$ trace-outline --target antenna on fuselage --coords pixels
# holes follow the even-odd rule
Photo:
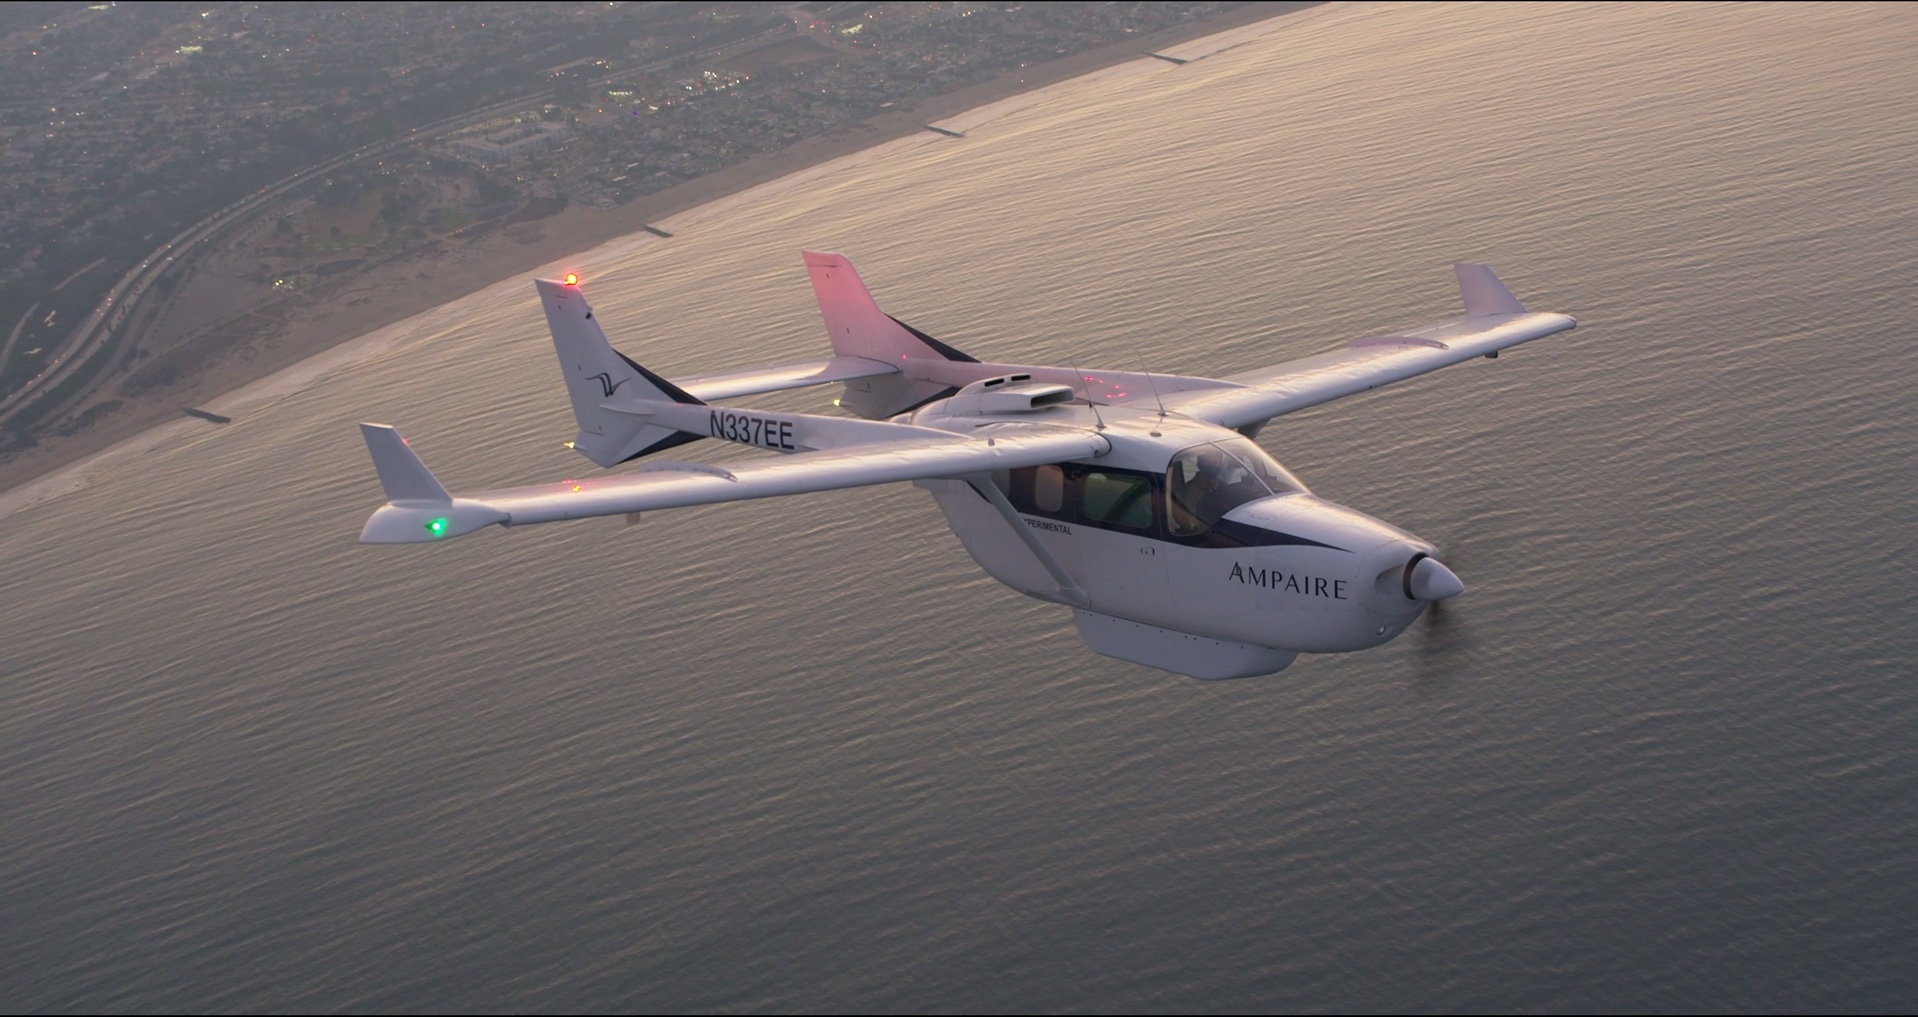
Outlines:
[[[1158,418],[1153,430],[1149,433],[1153,437],[1161,437],[1161,429],[1166,415],[1166,411],[1161,398],[1156,390],[1156,385],[1153,374],[1148,371],[1145,376],[1158,408]]]
[[[1077,367],[1071,368],[1075,377],[1080,381],[1085,400],[1095,416],[1096,430],[1103,431],[1105,427],[1102,417],[1090,395],[1090,379],[1077,369]]]

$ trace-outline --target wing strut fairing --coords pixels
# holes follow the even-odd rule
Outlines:
[[[988,476],[966,479],[969,486],[992,505],[1008,526],[1057,584],[1059,597],[1064,601],[1078,607],[1086,607],[1090,602],[1087,594],[1052,553],[1034,534],[1002,491]]]

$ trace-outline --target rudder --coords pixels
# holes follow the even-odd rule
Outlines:
[[[699,437],[644,422],[643,417],[621,410],[646,400],[703,404],[696,398],[612,348],[577,284],[545,279],[535,280],[579,429],[572,446],[603,468],[695,440]]]

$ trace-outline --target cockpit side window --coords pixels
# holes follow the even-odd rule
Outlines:
[[[1269,474],[1291,482],[1279,491],[1298,490],[1284,470],[1261,453],[1262,461],[1256,466],[1248,464],[1226,450],[1235,443],[1204,444],[1185,449],[1174,456],[1169,466],[1166,483],[1168,531],[1173,537],[1190,537],[1204,534],[1226,514],[1240,505],[1276,493],[1264,478]]]
[[[1166,487],[1168,500],[1168,532],[1174,536],[1192,536],[1203,532],[1208,527],[1198,516],[1198,503],[1204,493],[1199,482],[1201,449],[1210,448],[1202,445],[1199,449],[1187,449],[1175,455],[1169,467]]]

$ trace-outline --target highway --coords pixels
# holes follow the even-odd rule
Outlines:
[[[222,207],[165,242],[123,275],[98,305],[53,352],[42,371],[17,390],[0,399],[0,432],[11,431],[14,418],[112,347],[115,337],[125,338],[123,328],[163,274],[191,257],[199,246],[222,230],[310,181],[364,160],[381,157],[411,145],[491,119],[552,101],[556,95],[549,89],[501,101],[409,130],[404,136],[362,147],[311,166]],[[752,48],[772,36],[789,34],[791,28],[779,28],[751,37],[613,72],[595,80],[598,85],[622,76],[659,70],[681,62]],[[51,419],[90,394],[90,389],[69,393],[60,405],[41,408],[27,426]]]
[[[175,235],[120,277],[97,307],[67,337],[32,381],[0,399],[0,432],[11,432],[15,414],[28,410],[42,394],[57,390],[62,383],[112,347],[114,338],[126,338],[123,328],[153,291],[153,283],[221,231],[314,179],[367,159],[374,159],[475,124],[555,100],[554,92],[542,90],[454,115],[408,131],[405,135],[332,157],[236,200]],[[755,48],[773,36],[792,35],[793,27],[780,27],[699,50],[604,74],[592,84],[605,84],[621,77],[665,69],[676,63]],[[93,394],[90,385],[49,407],[40,407],[28,426],[56,418]]]
[[[406,136],[362,147],[300,171],[217,210],[163,243],[123,276],[53,354],[42,371],[16,391],[0,399],[0,430],[8,427],[15,413],[31,405],[39,395],[52,391],[106,348],[161,275],[222,229],[314,179],[360,161],[384,156],[407,145],[553,99],[552,92],[541,92],[500,102],[409,131]]]

